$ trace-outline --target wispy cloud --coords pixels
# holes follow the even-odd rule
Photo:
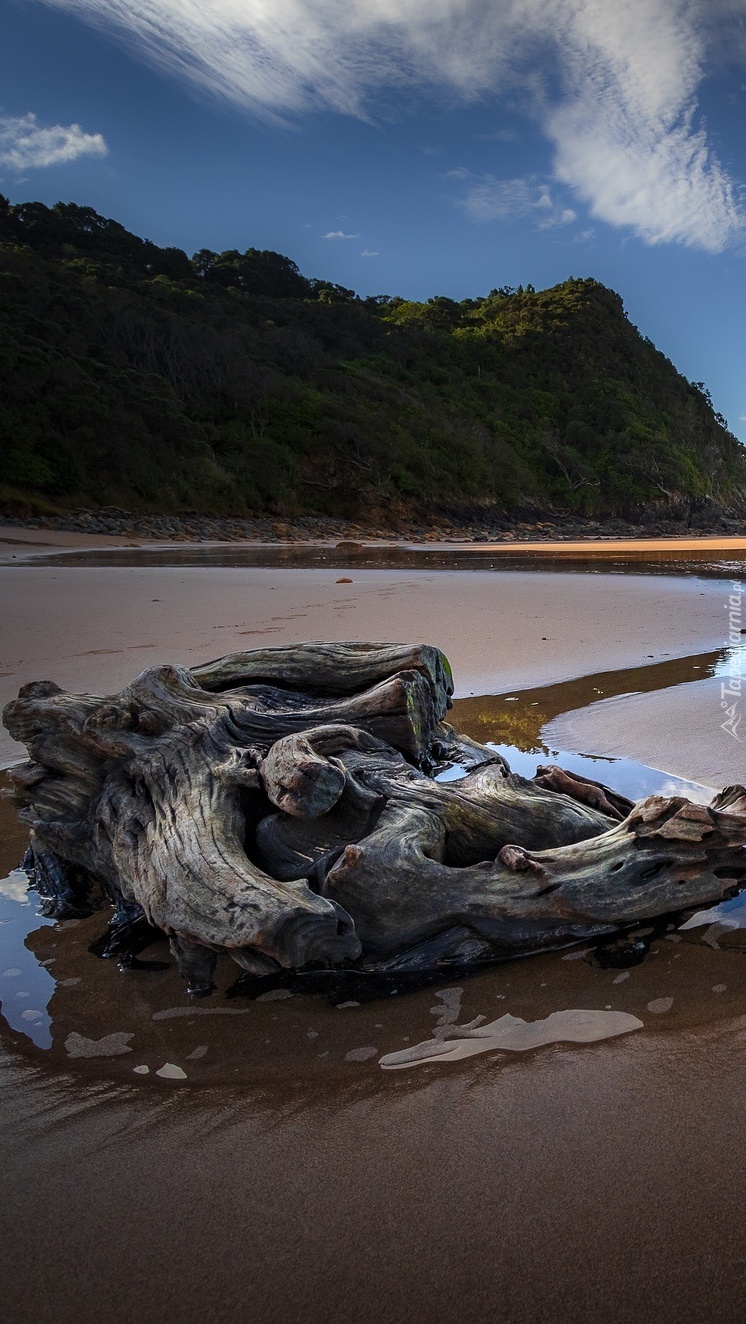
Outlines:
[[[380,255],[379,251],[375,250],[363,249],[360,254],[361,257],[375,257]]]
[[[336,239],[347,240],[356,239],[360,237],[358,233],[347,233],[341,230],[327,232],[322,237],[327,240],[338,240]]]
[[[29,113],[21,117],[0,117],[0,165],[15,171],[47,167],[71,162],[82,156],[105,156],[108,150],[102,134],[86,134],[78,124],[45,126],[39,124],[35,115]]]
[[[410,95],[440,87],[467,100],[489,93],[523,103],[554,146],[556,180],[574,191],[595,218],[615,226],[630,227],[647,244],[675,241],[717,252],[742,233],[746,220],[740,189],[717,156],[696,111],[699,88],[721,59],[746,59],[743,0],[467,0],[317,0],[149,0],[43,0],[106,29],[115,30],[147,60],[210,93],[272,120],[319,109],[372,117],[376,91],[398,85]]]
[[[477,141],[488,141],[508,143],[517,143],[521,141],[521,136],[517,129],[513,128],[504,128],[489,132],[480,133],[474,136]]]
[[[524,178],[500,179],[487,175],[470,185],[460,203],[475,220],[483,221],[531,218],[536,228],[542,230],[571,223],[577,219],[574,210],[559,203],[553,195],[549,185],[531,176]]]
[[[618,7],[587,3],[580,5],[564,45],[563,64],[567,94],[562,104],[545,111],[544,128],[556,147],[555,174],[587,204],[592,215],[611,224],[631,226],[649,244],[674,240],[711,251],[720,251],[744,224],[744,211],[733,181],[717,158],[696,115],[696,91],[705,74],[705,26],[694,21],[701,6],[691,0],[628,0]]]

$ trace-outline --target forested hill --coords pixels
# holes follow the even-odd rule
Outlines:
[[[343,287],[303,277],[291,259],[266,251],[187,254],[144,241],[84,206],[10,205],[0,198],[0,501],[6,510],[21,502],[56,508],[118,504],[134,510],[361,514],[383,509],[460,511],[529,508],[594,515],[633,515],[645,507],[691,509],[713,496],[725,508],[742,509],[746,480],[744,450],[715,413],[703,385],[689,383],[626,318],[620,297],[592,279],[571,279],[549,290],[497,288],[484,298],[456,302],[438,296],[422,304],[388,297],[362,299]]]

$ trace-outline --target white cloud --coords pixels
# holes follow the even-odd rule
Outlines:
[[[347,233],[341,230],[331,231],[323,235],[322,237],[327,240],[333,240],[337,239],[348,240],[359,238],[359,234]]]
[[[575,211],[558,203],[553,196],[549,185],[531,177],[502,180],[487,174],[469,188],[460,203],[475,220],[483,221],[531,218],[537,228],[543,230],[572,223],[576,218]]]
[[[572,187],[594,216],[613,225],[631,225],[640,237],[652,244],[673,240],[718,252],[744,224],[744,214],[733,183],[710,147],[704,130],[696,126],[696,90],[704,74],[705,52],[704,32],[690,20],[695,7],[687,0],[628,0],[612,10],[604,5],[586,3],[579,8],[574,30],[586,43],[565,50],[564,70],[567,93],[563,103],[546,113],[543,126],[556,147],[555,174],[560,181]]]
[[[725,59],[746,59],[744,0],[494,0],[321,0],[87,0],[43,0],[48,4],[118,32],[143,58],[216,96],[272,120],[320,109],[369,117],[377,90],[398,86],[410,96],[440,88],[469,101],[489,93],[519,99],[555,146],[555,179],[573,190],[596,219],[630,228],[648,244],[675,241],[719,252],[745,228],[744,206],[739,190],[716,155],[696,114],[700,84]]]
[[[46,127],[39,125],[34,114],[30,113],[21,117],[0,117],[0,165],[15,171],[52,166],[71,162],[84,155],[103,156],[107,154],[107,147],[102,135],[85,133],[77,123],[68,126],[56,125]]]
[[[365,249],[360,252],[360,257],[374,257],[379,255],[379,251]]]

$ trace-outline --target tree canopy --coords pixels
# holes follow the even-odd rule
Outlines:
[[[137,509],[351,514],[392,506],[459,511],[532,506],[589,515],[635,514],[651,502],[669,507],[710,497],[738,508],[746,488],[745,451],[716,412],[704,384],[690,382],[627,320],[620,297],[594,280],[571,278],[549,290],[496,286],[484,297],[458,301],[437,295],[422,303],[389,296],[362,299],[346,287],[304,277],[292,259],[268,250],[184,253],[134,236],[118,223],[76,204],[9,203],[0,197],[0,497],[38,498],[60,506],[118,504]]]

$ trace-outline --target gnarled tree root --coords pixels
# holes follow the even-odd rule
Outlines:
[[[746,881],[746,791],[730,787],[706,808],[678,799],[649,798],[635,806],[609,789],[556,768],[541,768],[533,780],[516,776],[494,750],[458,736],[444,721],[452,690],[450,667],[438,649],[429,646],[314,643],[236,654],[193,669],[167,665],[150,668],[113,698],[68,694],[49,681],[27,685],[3,713],[10,734],[26,744],[31,759],[13,771],[23,819],[32,830],[31,862],[48,914],[83,914],[96,884],[116,907],[113,934],[101,951],[115,955],[131,932],[142,946],[154,928],[167,934],[180,971],[194,993],[209,993],[218,952],[228,951],[249,976],[275,975],[282,970],[349,969],[392,973],[483,961],[612,931],[623,924],[723,898]],[[437,769],[456,764],[467,770],[459,780],[436,781]]]

